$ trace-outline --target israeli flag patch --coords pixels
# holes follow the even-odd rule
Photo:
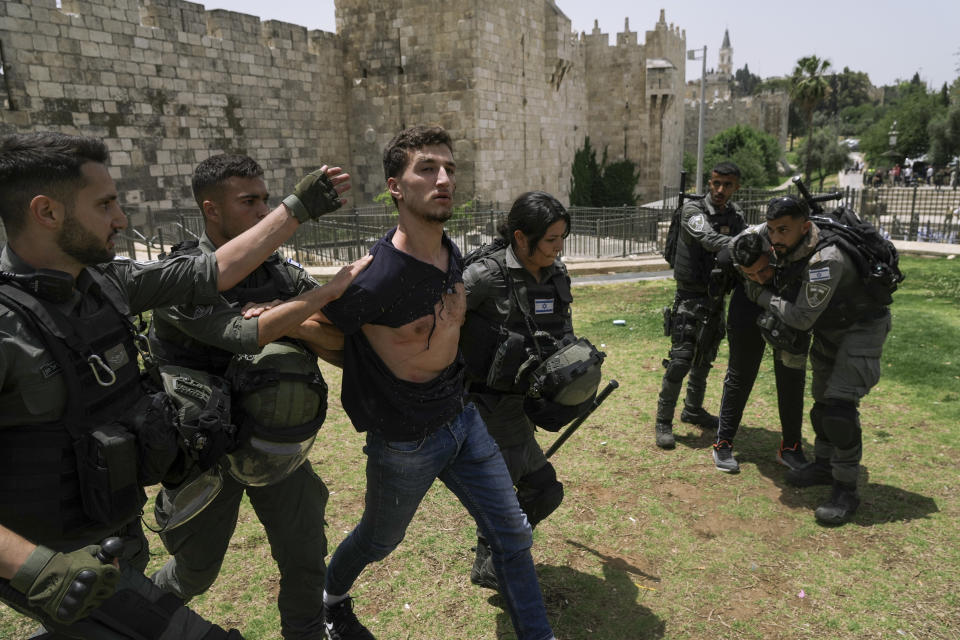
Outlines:
[[[534,304],[534,311],[535,315],[550,314],[554,313],[554,299],[535,299]]]
[[[291,258],[287,257],[286,262],[300,269],[303,269],[303,266],[298,262]]]
[[[828,266],[815,269],[810,269],[808,273],[809,282],[816,282],[828,280],[830,279],[830,272],[829,265]]]

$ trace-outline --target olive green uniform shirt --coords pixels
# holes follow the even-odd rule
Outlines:
[[[240,306],[230,302],[221,295],[213,304],[199,304],[192,302],[155,310],[154,316],[162,319],[191,339],[206,345],[215,347],[234,354],[255,354],[260,352],[258,337],[258,318],[243,318]],[[286,269],[293,281],[294,296],[319,286],[302,268],[287,261],[275,253],[269,260],[278,260],[280,268]],[[237,287],[257,287],[272,283],[270,268],[263,263],[240,283]],[[204,232],[199,243],[199,248],[204,255],[212,255],[217,249]]]
[[[169,261],[143,263],[120,258],[111,262],[85,268],[78,277],[70,300],[57,304],[58,309],[70,317],[80,318],[108,302],[98,295],[99,286],[87,272],[94,269],[112,283],[129,305],[130,312],[134,314],[154,308],[187,301],[197,305],[214,303],[220,298],[217,289],[217,263],[214,255],[185,256]],[[62,373],[41,339],[20,315],[0,303],[0,428],[53,421],[61,418],[66,406],[67,392]],[[16,255],[8,244],[0,254],[0,270],[28,275],[36,270]],[[122,366],[138,366],[135,361]]]

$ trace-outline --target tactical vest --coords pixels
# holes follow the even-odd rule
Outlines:
[[[693,291],[705,292],[712,271],[716,264],[716,253],[708,251],[698,243],[690,240],[688,233],[682,231],[680,240],[677,244],[674,272],[674,277],[678,284]],[[710,216],[705,204],[700,203],[699,206],[705,218],[715,232],[726,235],[735,236],[746,228],[743,218],[733,206],[726,206],[723,212]]]
[[[150,341],[154,353],[162,363],[188,367],[223,376],[234,354],[230,352],[193,339],[182,332],[158,315],[154,315],[150,329]],[[230,290],[221,293],[222,297],[239,308],[250,302],[267,302],[278,299],[288,299],[296,295],[295,282],[279,254],[273,254],[252,273]],[[170,253],[161,258],[171,258],[181,255],[200,255],[202,251],[197,240],[183,242],[173,247]]]
[[[886,312],[886,308],[867,293],[863,287],[859,286],[835,292],[827,306],[817,319],[813,328],[832,328],[845,327],[856,322],[882,317]],[[804,259],[788,263],[783,267],[776,269],[774,287],[785,300],[794,301],[802,292],[804,272],[808,269],[811,258],[824,248],[837,244],[837,236],[829,230],[820,227],[817,245]],[[860,283],[859,276],[855,282]]]
[[[549,278],[540,283],[531,284],[513,275],[506,263],[506,249],[502,249],[484,258],[484,264],[498,270],[504,282],[505,294],[509,301],[509,312],[506,318],[498,317],[487,317],[476,311],[469,311],[462,331],[461,349],[467,366],[467,375],[472,380],[483,380],[488,378],[489,368],[493,365],[494,355],[511,334],[517,337],[516,351],[537,353],[538,347],[544,358],[555,351],[554,341],[563,338],[571,313],[572,294],[567,276],[562,270],[558,270]],[[542,332],[549,335],[534,339],[535,332]],[[521,362],[527,357],[521,353],[517,355]]]
[[[98,496],[101,518],[91,515],[99,509],[88,496],[92,485],[113,480],[97,458],[95,446],[90,433],[114,422],[145,396],[141,381],[128,306],[120,293],[108,280],[90,269],[86,270],[100,287],[103,304],[94,314],[66,317],[51,303],[29,294],[13,284],[0,284],[0,301],[23,318],[45,344],[65,382],[68,401],[63,416],[57,421],[0,429],[0,521],[22,536],[55,548],[98,541],[121,527],[137,515],[147,498],[137,483],[122,486],[119,493],[109,494],[115,504],[102,504],[103,495]],[[136,471],[136,455],[124,464]],[[123,435],[123,427],[115,426],[111,433]]]

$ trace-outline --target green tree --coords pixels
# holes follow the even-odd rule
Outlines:
[[[861,141],[861,147],[871,162],[879,163],[886,157],[888,165],[901,160],[906,157],[916,157],[928,152],[931,142],[929,130],[930,123],[946,113],[947,109],[942,104],[939,91],[928,92],[916,74],[911,81],[900,83],[894,91],[887,92],[887,96],[894,96],[883,116],[865,131]],[[889,143],[889,133],[895,122],[897,134],[896,145],[891,149]]]
[[[960,155],[960,102],[956,102],[943,114],[931,120],[928,129],[930,141],[930,151],[931,161],[935,166],[944,167],[956,156]]]
[[[846,165],[848,156],[848,149],[839,143],[836,129],[829,127],[817,127],[804,141],[800,149],[800,153],[809,160],[813,178],[819,181],[819,189],[822,190],[824,181],[827,176],[840,170]]]
[[[584,139],[584,146],[575,152],[572,168],[570,195],[570,206],[595,206],[595,200],[602,188],[600,167],[597,162],[595,150],[591,146],[589,136]]]
[[[746,63],[743,68],[738,70],[734,73],[732,93],[734,97],[740,97],[754,95],[762,84],[762,79],[758,76],[750,72]]]
[[[825,75],[831,64],[828,60],[822,59],[815,55],[810,55],[799,59],[791,76],[791,100],[795,102],[806,124],[806,135],[810,136],[812,132],[813,113],[818,104],[825,98],[829,91],[829,83]],[[811,165],[811,158],[804,156],[804,175],[809,180]],[[807,149],[812,149],[811,145],[807,145]]]
[[[586,137],[582,148],[575,153],[572,169],[570,199],[571,206],[592,206],[597,207],[631,205],[636,204],[635,190],[641,172],[632,161],[626,159],[608,163],[606,148],[604,151],[601,162],[597,162],[595,149],[591,146],[589,137]]]
[[[605,152],[602,168],[603,197],[600,206],[619,206],[636,204],[635,190],[640,176],[640,171],[632,161],[626,159],[607,164]]]
[[[709,140],[704,150],[704,159],[705,183],[709,176],[710,170],[720,162],[733,161],[741,170],[741,182],[742,186],[765,187],[778,182],[777,162],[781,155],[781,150],[777,141],[773,136],[746,125],[736,125],[721,132]]]

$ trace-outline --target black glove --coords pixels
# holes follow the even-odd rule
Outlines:
[[[100,546],[92,545],[69,553],[59,553],[43,546],[37,547],[10,581],[10,585],[26,595],[30,605],[44,612],[54,621],[63,625],[69,625],[86,616],[114,594],[121,572],[112,564],[104,564],[97,556],[98,551],[103,554]]]
[[[765,341],[773,348],[797,355],[803,355],[808,352],[810,341],[810,333],[791,327],[780,320],[770,311],[764,311],[757,319],[757,324]]]
[[[283,199],[283,204],[287,206],[293,216],[302,224],[336,210],[341,206],[340,197],[332,181],[324,170],[318,169],[304,176],[296,185],[292,194]]]

